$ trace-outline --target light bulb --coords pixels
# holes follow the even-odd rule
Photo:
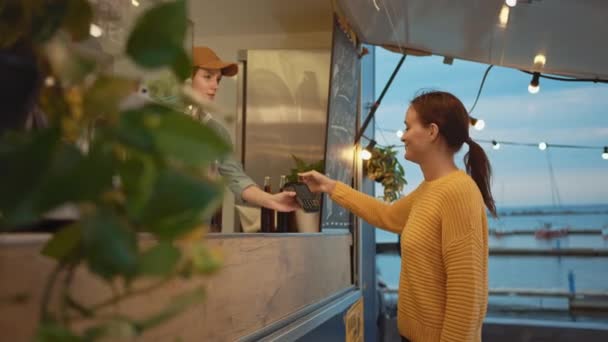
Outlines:
[[[492,143],[493,146],[492,146],[494,150],[499,150],[500,148],[500,143],[497,143],[499,142],[493,140]]]
[[[541,66],[544,66],[546,62],[546,57],[542,54],[537,54],[534,59],[534,63],[535,65],[537,64]]]
[[[485,121],[481,119],[479,119],[475,122],[474,127],[475,129],[479,131],[483,130],[485,127]]]
[[[90,28],[90,35],[97,38],[98,37],[99,37],[103,34],[103,30],[98,26],[95,24],[91,23]]]
[[[510,7],[515,7],[517,4],[517,0],[505,0],[505,4]]]
[[[371,152],[366,149],[364,149],[359,152],[360,159],[361,158],[363,160],[367,160],[371,159],[372,155]]]
[[[132,0],[131,2],[134,7],[138,7],[140,4],[138,0]]]
[[[508,23],[510,10],[508,6],[503,5],[500,12],[499,13],[499,26],[503,28],[505,28],[506,27]]]
[[[538,144],[538,148],[542,151],[546,150],[547,148],[547,144],[545,142],[541,142]]]
[[[530,84],[528,87],[528,91],[532,94],[535,94],[539,92],[540,88],[540,86],[538,85],[535,86]]]
[[[55,79],[51,76],[47,76],[49,77],[46,77],[44,82],[47,87],[51,87],[55,85]]]
[[[608,146],[604,147],[604,150],[602,154],[602,159],[607,160],[608,160]]]
[[[401,130],[397,130],[396,134],[398,138],[401,138],[403,135],[403,131]]]
[[[538,72],[534,72],[533,75],[532,79],[528,87],[528,91],[532,94],[535,94],[539,92],[540,88],[540,83],[539,85],[540,77],[540,73]]]

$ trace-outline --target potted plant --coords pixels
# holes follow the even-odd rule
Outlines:
[[[308,213],[301,209],[296,210],[294,215],[295,219],[295,226],[298,232],[312,233],[319,232],[320,220],[320,215],[318,212],[314,213]],[[291,169],[290,173],[287,178],[289,182],[298,182],[298,173],[301,173],[314,170],[320,172],[324,172],[324,161],[320,160],[310,163],[308,163],[302,159],[292,154],[291,156],[295,164],[295,167]]]
[[[106,73],[96,58],[75,48],[74,41],[88,39],[93,17],[91,5],[85,0],[47,2],[19,1],[0,6],[0,19],[10,18],[12,25],[4,25],[0,49],[7,49],[17,41],[34,48],[41,78],[45,81],[39,95],[30,89],[23,91],[35,94],[41,110],[48,117],[48,126],[35,131],[11,130],[0,137],[0,231],[14,231],[37,223],[51,210],[69,203],[77,209],[78,217],[53,235],[40,253],[55,261],[55,267],[44,286],[36,341],[79,341],[131,339],[157,326],[203,299],[204,289],[198,288],[179,294],[166,308],[143,317],[129,317],[118,309],[121,302],[168,285],[173,281],[212,272],[218,268],[219,262],[199,240],[188,245],[188,236],[201,236],[201,224],[220,203],[223,185],[207,176],[208,165],[229,152],[229,143],[224,141],[213,131],[173,108],[153,103],[125,109],[121,105],[137,88],[137,80]],[[189,76],[191,63],[183,45],[187,23],[187,3],[183,0],[158,3],[139,18],[129,36],[126,48],[126,56],[141,67],[152,69],[167,67],[182,81]],[[81,301],[71,285],[78,269],[83,267],[113,289],[112,295],[96,304]],[[144,248],[137,241],[141,231],[152,237],[151,245]],[[95,134],[89,134],[92,126]]]
[[[399,198],[400,194],[407,182],[405,179],[404,169],[398,160],[396,156],[397,151],[393,149],[395,146],[388,146],[384,147],[375,147],[371,152],[372,156],[365,164],[365,168],[368,178],[382,184],[384,191],[382,198],[387,202],[392,202]]]

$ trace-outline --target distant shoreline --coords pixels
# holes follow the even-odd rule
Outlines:
[[[566,209],[564,210],[549,211],[543,210],[523,210],[503,212],[498,211],[498,216],[537,216],[570,215],[603,215],[608,214],[608,210],[600,210],[582,211]]]

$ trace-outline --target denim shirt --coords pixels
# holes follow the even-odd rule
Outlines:
[[[247,175],[246,175],[240,162],[235,159],[231,154],[217,164],[219,173],[225,180],[227,186],[234,195],[237,203],[243,203],[242,192],[247,188],[251,186],[257,186],[255,182]],[[197,116],[199,121],[214,130],[221,138],[230,143],[231,143],[230,135],[226,128],[209,114],[201,111],[201,115]]]

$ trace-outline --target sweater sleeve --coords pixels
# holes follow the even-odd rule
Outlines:
[[[484,309],[487,287],[484,267],[487,263],[487,249],[483,242],[483,204],[479,205],[480,200],[473,189],[457,189],[446,197],[447,201],[442,206],[442,249],[446,278],[446,300],[445,313],[441,337],[441,341],[469,341],[478,340]]]
[[[396,233],[400,233],[403,229],[407,220],[418,189],[406,196],[391,204],[384,203],[371,196],[365,194],[355,190],[343,183],[337,182],[336,186],[331,194],[331,199],[337,203],[374,226],[380,228]]]

